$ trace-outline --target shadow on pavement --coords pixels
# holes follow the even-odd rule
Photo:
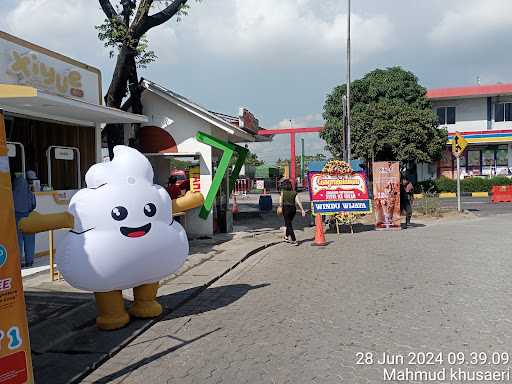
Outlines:
[[[192,316],[198,314],[215,310],[229,305],[235,302],[247,294],[249,291],[270,286],[269,282],[252,286],[248,284],[240,284],[228,285],[219,287],[209,288],[199,293],[197,297],[173,311],[166,316],[166,319],[171,319]],[[173,294],[159,297],[159,301],[164,305],[177,294]],[[188,290],[177,293],[180,294],[187,293]]]
[[[78,383],[100,365],[125,347],[157,322],[166,319],[180,318],[215,310],[229,305],[237,301],[250,291],[268,286],[269,284],[250,285],[246,284],[235,284],[204,289],[204,285],[162,296],[157,299],[164,307],[164,314],[158,319],[139,319],[133,318],[127,326],[119,330],[107,332],[98,330],[94,324],[96,310],[92,299],[86,301],[85,305],[61,317],[56,316],[40,323],[30,330],[35,342],[32,346],[32,352],[35,380],[39,384]],[[170,348],[164,354],[170,353],[179,348],[198,339],[196,338]],[[145,358],[138,363],[142,366],[150,362]],[[45,342],[52,345],[44,347]],[[198,338],[204,337],[209,334],[205,334]]]
[[[407,226],[409,227],[405,227],[405,224],[402,223],[401,225],[402,229],[404,229],[419,228],[426,227],[426,225],[424,224],[415,223],[411,223]]]
[[[186,317],[211,311],[230,305],[252,290],[269,286],[268,282],[258,285],[238,284],[209,288],[200,293],[194,300],[180,307],[175,311],[167,314],[162,320],[167,320]],[[95,381],[95,383],[101,383],[105,384],[115,380],[154,361],[174,352],[183,347],[205,337],[206,337],[222,328],[217,328],[214,330],[189,340],[185,340],[172,335],[163,335],[159,337],[146,340],[139,343],[133,343],[129,345],[132,347],[148,343],[162,339],[168,339],[171,346],[162,351],[139,360],[109,375]],[[164,304],[172,295],[159,297],[159,300]],[[193,292],[188,292],[193,295]],[[176,345],[171,345],[177,343]]]
[[[154,354],[129,365],[120,370],[102,378],[95,381],[95,383],[102,384],[109,383],[114,380],[146,365],[167,355],[176,351],[181,348],[210,335],[222,329],[223,328],[216,328],[216,329],[189,340],[184,340],[176,338],[170,336],[168,337],[174,340],[179,341],[179,344],[166,349],[163,351]]]

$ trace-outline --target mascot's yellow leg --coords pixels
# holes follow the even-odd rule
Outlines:
[[[152,284],[147,284],[136,287],[133,289],[134,295],[134,302],[132,306],[129,311],[132,316],[140,318],[150,318],[159,316],[162,312],[162,307],[156,300],[157,292],[159,287],[159,283],[150,283]]]
[[[96,321],[97,327],[103,330],[112,330],[120,328],[124,326],[129,322],[130,318],[124,306],[124,303],[121,291],[113,291],[109,292],[101,293],[96,292],[95,295],[98,314]]]

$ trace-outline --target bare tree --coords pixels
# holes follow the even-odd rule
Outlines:
[[[160,0],[120,0],[114,6],[110,0],[99,0],[100,5],[106,17],[105,22],[95,28],[99,31],[98,36],[104,43],[106,47],[112,48],[110,52],[111,57],[117,56],[113,76],[105,98],[105,105],[116,108],[120,108],[125,97],[129,94],[131,101],[130,105],[132,112],[142,114],[141,93],[137,68],[143,67],[156,59],[156,54],[148,49],[148,43],[145,35],[150,29],[158,26],[168,21],[175,16],[179,17],[187,12],[187,0],[164,1]],[[108,145],[111,159],[113,155],[112,149],[114,145],[122,143],[122,128],[117,125],[108,125],[104,130]]]

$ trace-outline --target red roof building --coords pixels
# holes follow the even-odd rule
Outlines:
[[[512,83],[505,84],[482,85],[429,89],[426,96],[432,101],[432,106],[438,117],[439,126],[447,129],[449,133],[449,145],[455,132],[461,132],[470,144],[462,159],[462,177],[479,176],[508,175],[512,166]],[[455,177],[454,158],[451,153],[451,145],[447,147],[445,153],[437,168],[437,176],[444,175],[450,177]],[[430,167],[429,175],[421,178],[435,177]]]

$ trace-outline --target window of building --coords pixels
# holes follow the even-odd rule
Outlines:
[[[480,151],[478,150],[472,150],[468,151],[468,166],[471,167],[476,167],[480,168]]]
[[[494,164],[494,155],[495,157],[494,149],[490,148],[491,149],[486,149],[482,150],[482,165],[485,166],[493,166]]]
[[[439,125],[444,125],[455,124],[456,120],[456,108],[454,107],[438,107],[437,110],[438,121]]]
[[[497,150],[496,151],[496,165],[499,166],[508,166],[508,150],[507,146],[499,146]]]
[[[495,122],[512,121],[512,105],[511,101],[506,103],[497,103],[495,106]]]

